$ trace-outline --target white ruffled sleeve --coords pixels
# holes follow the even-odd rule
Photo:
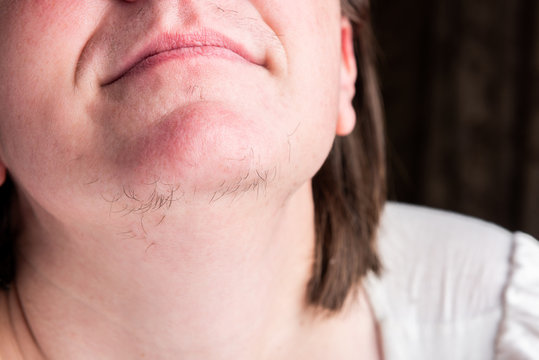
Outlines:
[[[503,316],[500,326],[496,343],[496,360],[539,360],[539,242],[528,235],[517,233],[514,237],[513,249],[511,257],[510,272],[504,295]]]

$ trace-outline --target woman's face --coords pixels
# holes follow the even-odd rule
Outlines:
[[[342,76],[341,21],[339,1],[315,0],[154,0],[129,1],[111,0],[76,1],[72,0],[0,0],[0,160],[27,198],[56,217],[79,219],[91,209],[109,209],[110,199],[144,200],[157,191],[193,194],[212,200],[218,192],[249,191],[263,177],[277,188],[290,188],[308,180],[322,164],[332,143],[339,115],[339,101],[347,100],[355,72]]]

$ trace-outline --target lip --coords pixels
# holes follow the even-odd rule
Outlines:
[[[185,34],[165,32],[151,39],[142,49],[127,57],[117,71],[103,81],[102,86],[108,86],[131,74],[137,73],[152,66],[172,58],[177,58],[191,56],[214,56],[231,59],[243,60],[258,66],[265,66],[264,59],[256,56],[250,52],[241,44],[217,32],[209,30],[204,30],[199,32]]]

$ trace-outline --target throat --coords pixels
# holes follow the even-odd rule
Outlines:
[[[312,267],[314,243],[314,217],[310,186],[299,190],[282,206],[261,208],[260,213],[226,215],[207,212],[177,219],[162,227],[159,233],[150,234],[156,244],[149,249],[146,243],[91,236],[77,237],[75,231],[48,238],[27,237],[22,241],[16,279],[21,314],[17,322],[32,330],[25,338],[39,345],[38,349],[50,359],[75,359],[82,354],[92,354],[92,358],[137,359],[149,358],[170,359],[272,359],[278,351],[284,360],[290,348],[310,331],[305,325],[305,295]]]

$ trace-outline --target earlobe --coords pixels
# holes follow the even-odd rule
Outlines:
[[[348,106],[352,109],[341,109],[338,120],[336,130],[336,135],[341,136],[345,136],[350,134],[354,130],[356,123],[356,112],[353,110],[353,106]]]
[[[352,25],[348,19],[343,17],[341,21],[341,65],[340,88],[339,113],[336,130],[336,134],[340,136],[345,136],[352,132],[355,126],[356,120],[356,113],[352,103],[355,93],[355,84],[357,76],[357,65],[354,52],[353,33]]]

